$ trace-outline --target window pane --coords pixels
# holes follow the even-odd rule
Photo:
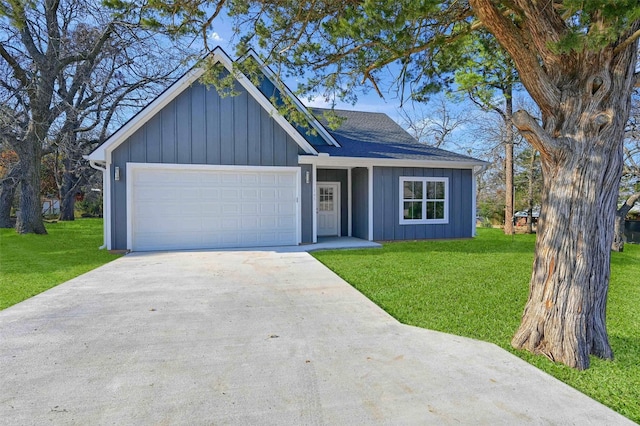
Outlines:
[[[405,181],[403,185],[403,198],[406,199],[412,199],[414,198],[413,193],[413,182],[409,181]]]
[[[434,202],[427,202],[426,209],[427,220],[428,219],[434,219],[435,210],[434,206]]]
[[[403,195],[404,199],[421,199],[423,191],[422,190],[422,182],[416,181],[405,181],[403,185]]]
[[[427,199],[437,199],[444,200],[445,196],[445,182],[427,182]]]
[[[403,211],[404,209],[404,219],[422,219],[422,202],[404,202]]]
[[[444,182],[434,182],[435,186],[435,196],[434,198],[443,200],[445,197],[445,186]]]
[[[427,194],[426,198],[428,199],[432,199],[435,198],[435,182],[427,182]]]
[[[444,219],[444,202],[440,201],[428,201],[427,204],[427,219]]]
[[[414,184],[414,190],[415,198],[418,199],[422,199],[423,197],[423,182],[419,181],[415,181]]]

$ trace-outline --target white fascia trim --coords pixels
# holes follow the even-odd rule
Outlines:
[[[192,164],[147,163],[134,163],[128,162],[126,165],[126,172],[127,212],[126,216],[127,220],[127,250],[133,250],[133,220],[134,216],[133,205],[133,184],[134,180],[133,175],[135,171],[150,169],[181,170],[194,171],[194,170],[213,171],[223,171],[286,172],[290,173],[295,172],[296,178],[296,202],[297,206],[296,210],[296,239],[298,244],[301,244],[302,226],[301,221],[302,217],[301,210],[301,168],[293,166],[247,166]]]
[[[312,126],[321,136],[326,142],[333,146],[340,147],[340,145],[330,133],[326,129],[309,111],[292,91],[283,83],[281,83],[279,78],[275,74],[258,56],[253,50],[250,50],[247,55],[252,57],[260,66],[267,77],[276,88],[284,88],[285,93],[294,103],[297,107],[307,118]]]
[[[320,156],[298,155],[298,162],[301,164],[314,164],[318,167],[342,167],[346,168],[353,167],[371,167],[375,166],[384,167],[411,167],[432,168],[455,169],[472,169],[477,166],[485,164],[484,162],[476,161],[440,161],[418,160],[395,159],[352,157]]]
[[[134,133],[187,88],[204,74],[204,69],[199,67],[190,70],[149,104],[128,122],[111,136],[104,143],[88,156],[88,160],[104,161],[108,160],[112,151],[125,141]],[[253,97],[283,128],[306,153],[316,155],[317,151],[305,139],[277,110],[271,103],[245,75],[233,70],[233,62],[221,47],[216,47],[212,52],[214,60],[223,64],[227,70],[235,76],[238,81]]]

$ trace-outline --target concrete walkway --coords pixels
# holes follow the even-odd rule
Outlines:
[[[244,252],[186,252],[131,254],[19,304],[0,312],[0,423],[15,425],[70,424],[164,425],[177,424],[204,425],[244,424],[248,425],[463,424],[498,424],[619,425],[632,423],[616,413],[491,344],[401,325],[306,253],[266,251]]]

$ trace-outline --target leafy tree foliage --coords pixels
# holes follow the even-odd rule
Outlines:
[[[17,1],[0,3],[0,98],[6,107],[0,111],[1,121],[10,123],[0,134],[3,145],[15,151],[20,159],[13,169],[13,180],[3,179],[0,200],[1,223],[7,226],[8,206],[19,183],[20,199],[16,229],[22,233],[46,233],[40,213],[41,176],[39,171],[43,155],[53,153],[58,159],[60,178],[56,182],[62,205],[62,219],[73,220],[74,195],[91,170],[81,157],[106,138],[114,122],[118,121],[123,111],[147,101],[174,74],[184,54],[175,43],[171,53],[163,46],[156,33],[143,27],[139,17],[139,9],[132,5],[116,15],[95,2],[84,0],[46,0],[37,2]]]
[[[447,79],[436,71],[452,56],[445,53],[459,51],[470,33],[482,30],[491,34],[512,60],[521,82],[541,111],[541,123],[523,109],[512,114],[514,125],[540,155],[544,178],[542,206],[529,298],[520,327],[512,341],[513,347],[526,349],[579,369],[588,368],[590,354],[609,359],[613,357],[605,326],[606,300],[609,280],[610,252],[618,189],[622,168],[622,142],[632,88],[638,82],[635,69],[640,28],[640,4],[635,0],[556,0],[542,1],[520,0],[399,0],[327,1],[271,0],[254,1],[230,0],[227,4],[241,36],[240,52],[255,45],[269,62],[282,65],[284,71],[308,78],[302,90],[354,100],[353,89],[365,83],[381,94],[380,85],[392,72],[396,88],[418,100],[441,88]],[[174,27],[194,25],[191,10],[220,9],[225,1],[182,0],[170,3]]]

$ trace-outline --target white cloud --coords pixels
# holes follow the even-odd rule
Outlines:
[[[217,42],[221,42],[225,40],[216,32],[212,32],[209,36],[210,39]]]

